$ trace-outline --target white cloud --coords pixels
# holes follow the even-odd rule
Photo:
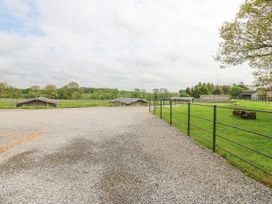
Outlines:
[[[82,86],[105,87],[114,87],[126,89],[131,89],[136,87],[150,89],[160,87],[164,87],[175,90],[196,84],[200,81],[229,84],[242,81],[248,83],[252,81],[251,71],[245,66],[235,69],[222,70],[213,59],[218,47],[219,39],[218,29],[223,22],[232,19],[237,11],[242,0],[223,0],[219,1],[205,0],[201,1],[197,0],[187,1],[174,0],[170,1],[164,0],[117,0],[113,1],[103,0],[40,0],[24,6],[23,1],[16,0],[8,6],[21,15],[23,19],[43,33],[43,35],[27,34],[20,33],[14,34],[0,33],[0,69],[1,79],[15,85],[26,86],[35,84],[44,85],[48,83],[55,83],[60,86],[71,80],[77,80]],[[30,7],[39,15],[32,19],[28,16]]]
[[[29,6],[28,5],[25,1],[21,0],[2,0],[3,2],[3,4],[7,10],[13,14],[18,17],[22,17],[27,16],[27,15],[30,10]]]

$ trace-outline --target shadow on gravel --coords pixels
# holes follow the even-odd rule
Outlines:
[[[6,162],[0,165],[0,176],[2,173],[9,174],[10,174],[24,170],[27,170],[35,168],[36,164],[36,163],[33,158],[32,155],[38,151],[32,150],[31,151],[27,151],[16,155],[11,158]]]
[[[79,162],[84,161],[88,163],[95,163],[99,161],[97,155],[94,151],[96,144],[88,140],[82,139],[77,139],[68,145],[62,148],[58,151],[52,154],[41,157],[38,155],[42,152],[35,150],[33,150],[21,153],[12,157],[7,161],[0,166],[0,176],[2,173],[9,174],[18,173],[25,170],[29,170],[37,168],[53,168],[60,165],[68,164],[72,165]]]
[[[158,183],[146,182],[150,175],[155,176],[160,174],[160,170],[156,167],[155,160],[148,155],[145,155],[133,135],[123,135],[101,143],[94,143],[83,138],[74,140],[68,145],[62,148],[58,151],[52,154],[44,156],[40,156],[42,152],[36,151],[36,150],[24,152],[11,158],[0,166],[0,174],[6,174],[22,173],[29,170],[37,169],[38,174],[42,175],[50,168],[55,168],[66,165],[60,173],[60,177],[66,177],[62,175],[75,173],[80,177],[82,173],[89,174],[92,176],[98,176],[99,182],[95,184],[95,187],[102,192],[101,201],[107,203],[107,202],[116,203],[122,203],[141,202],[142,197],[148,198],[157,187]],[[91,172],[89,166],[102,165],[103,169],[100,175],[95,175]],[[52,174],[52,180],[60,178]]]

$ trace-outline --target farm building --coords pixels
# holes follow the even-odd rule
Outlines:
[[[193,102],[194,98],[192,97],[172,97],[169,99],[175,103],[187,102],[188,103]]]
[[[205,103],[229,103],[231,99],[232,98],[228,95],[200,95],[200,97],[199,101]]]
[[[112,100],[111,102],[116,106],[142,106],[148,103],[149,102],[143,99],[137,98],[120,98],[118,99]]]
[[[258,98],[258,91],[250,90],[246,90],[242,92],[239,96],[240,99],[249,100],[257,100]]]
[[[38,97],[36,98],[31,99],[24,101],[20,102],[16,104],[16,107],[31,106],[48,107],[56,107],[58,103],[57,100],[50,99],[42,97]]]
[[[266,94],[267,99],[272,101],[272,88],[266,88],[268,89],[264,89],[264,90]]]

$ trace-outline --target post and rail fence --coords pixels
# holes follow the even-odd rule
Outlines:
[[[186,106],[187,112],[188,113],[173,111],[173,101],[164,99],[159,101],[157,100],[153,100],[153,106],[151,108],[152,101],[150,101],[149,111],[151,112],[153,107],[153,113],[155,116],[157,114],[161,119],[165,118],[172,127],[173,123],[173,117],[178,115],[181,119],[184,115],[184,124],[182,124],[182,119],[176,121],[176,126],[183,127],[183,132],[187,134],[190,138],[192,136],[196,137],[203,142],[209,143],[210,149],[214,152],[220,151],[230,155],[238,160],[243,162],[252,167],[262,172],[271,179],[270,182],[272,181],[272,136],[266,133],[262,133],[241,127],[230,123],[219,121],[217,117],[218,115],[218,109],[223,109],[232,111],[236,110],[245,111],[253,111],[257,113],[266,113],[270,115],[272,120],[272,111],[250,109],[215,105],[187,102],[189,103],[180,103],[181,106]],[[220,129],[225,128],[229,128],[234,130],[237,132],[242,132],[247,136],[248,134],[256,136],[260,139],[265,138],[267,145],[271,146],[271,150],[269,153],[261,151],[261,147],[256,149],[245,144],[240,141],[236,141],[231,137],[226,136],[218,132],[219,127],[220,125]],[[219,139],[225,143],[230,143],[231,145],[235,145],[242,151],[250,152],[257,155],[261,156],[265,158],[267,162],[271,162],[269,167],[265,168],[266,165],[261,165],[247,158],[247,156],[243,157],[240,155],[234,152],[231,148],[227,148],[222,145],[217,143],[217,139]],[[196,106],[211,108],[209,112],[210,114],[210,118],[199,116],[196,114],[192,114],[192,107]],[[200,121],[205,121],[205,123],[209,123],[211,125],[205,125],[211,128],[200,127],[201,122],[196,123],[192,123],[192,119]],[[210,140],[209,140],[201,136],[205,133],[211,136]],[[156,111],[157,107],[157,104],[159,104],[159,113]],[[197,130],[205,132],[203,133],[197,133],[196,129]],[[180,107],[176,107],[177,110]],[[185,128],[186,122],[187,124]]]

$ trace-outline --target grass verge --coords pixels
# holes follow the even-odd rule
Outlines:
[[[241,160],[242,159],[243,159],[261,168],[270,173],[272,173],[272,159],[261,154],[272,156],[272,139],[249,133],[244,131],[218,124],[217,123],[216,152],[228,160],[233,165],[237,167],[250,176],[272,187],[272,177],[268,174],[252,166]],[[211,122],[213,119],[213,107],[207,106],[201,106],[197,105],[191,105],[191,123],[190,136],[198,143],[211,149],[212,149],[213,135],[213,123]],[[224,109],[223,106],[234,106],[234,104],[217,104],[217,121],[223,123],[267,135],[272,136],[272,113],[263,113],[257,112],[257,120],[246,120],[234,117],[231,109]],[[188,104],[173,106],[172,121],[173,126],[182,132],[187,134],[188,128]],[[250,108],[266,110],[272,110],[272,104],[241,101],[236,101],[236,106],[243,108]],[[163,107],[162,112],[162,116],[165,121],[170,122],[170,107]],[[160,110],[158,106],[155,113],[159,118],[160,114]],[[257,153],[242,146],[246,146],[260,153]],[[207,121],[199,118],[204,118],[211,121]],[[237,155],[240,159],[232,155]]]

